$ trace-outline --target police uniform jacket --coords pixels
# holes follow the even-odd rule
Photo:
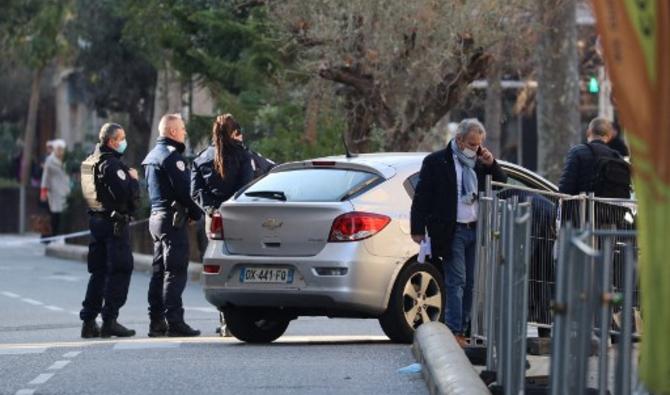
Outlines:
[[[194,220],[200,219],[201,213],[199,207],[191,200],[189,183],[190,177],[190,171],[182,155],[185,149],[185,145],[166,137],[160,137],[155,146],[144,159],[142,163],[145,169],[145,173],[151,206],[152,210],[165,211],[170,210],[173,202],[177,202],[188,210],[189,217]]]
[[[125,214],[132,215],[139,205],[139,185],[138,181],[130,176],[128,167],[121,160],[122,154],[106,146],[102,146],[98,145],[95,149],[99,151],[100,157],[97,167],[97,172],[100,176],[100,183],[96,186],[98,198],[102,204],[104,210],[108,212],[115,211]]]
[[[193,163],[193,171],[191,175],[191,196],[203,209],[216,208],[231,197],[240,189],[254,178],[254,174],[252,166],[252,158],[244,145],[237,143],[224,155],[224,165],[225,173],[223,177],[214,168],[214,160],[216,148],[212,145],[199,153]]]

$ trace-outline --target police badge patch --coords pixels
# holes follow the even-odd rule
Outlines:
[[[124,171],[121,169],[120,168],[117,172],[117,176],[122,180],[124,180],[126,179],[126,175]]]
[[[181,171],[185,171],[185,163],[182,161],[180,160],[176,162],[176,164],[177,168]]]

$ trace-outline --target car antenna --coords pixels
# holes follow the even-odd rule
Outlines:
[[[352,153],[348,146],[345,132],[343,132],[342,135],[342,140],[345,150],[345,154],[347,158],[353,158],[358,156],[358,154],[354,153]]]

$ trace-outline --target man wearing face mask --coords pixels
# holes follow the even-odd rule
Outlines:
[[[136,170],[125,165],[120,159],[127,146],[124,129],[120,125],[113,123],[106,123],[100,128],[99,141],[93,153],[81,164],[81,180],[82,192],[89,207],[91,238],[88,256],[88,269],[90,277],[80,317],[83,322],[81,334],[82,338],[103,337],[127,337],[135,335],[135,331],[127,328],[117,322],[119,310],[125,303],[133,267],[133,260],[128,226],[131,216],[138,206],[139,198],[138,174]],[[102,314],[103,324],[100,329],[95,321],[98,314]]]
[[[427,156],[423,162],[411,209],[411,229],[412,239],[420,244],[427,232],[431,239],[433,263],[441,265],[445,278],[446,305],[445,322],[462,346],[466,345],[465,335],[469,324],[472,301],[476,236],[476,227],[478,216],[478,194],[484,189],[486,175],[492,175],[494,181],[506,182],[506,176],[490,152],[482,146],[485,136],[484,126],[477,119],[464,119],[457,127],[455,138],[450,141],[446,147]]]

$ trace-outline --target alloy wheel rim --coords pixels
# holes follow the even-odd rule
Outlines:
[[[421,271],[412,275],[406,282],[403,292],[403,298],[402,302],[405,319],[408,325],[415,329],[423,323],[439,320],[442,310],[443,301],[441,291],[436,279],[430,273]]]

